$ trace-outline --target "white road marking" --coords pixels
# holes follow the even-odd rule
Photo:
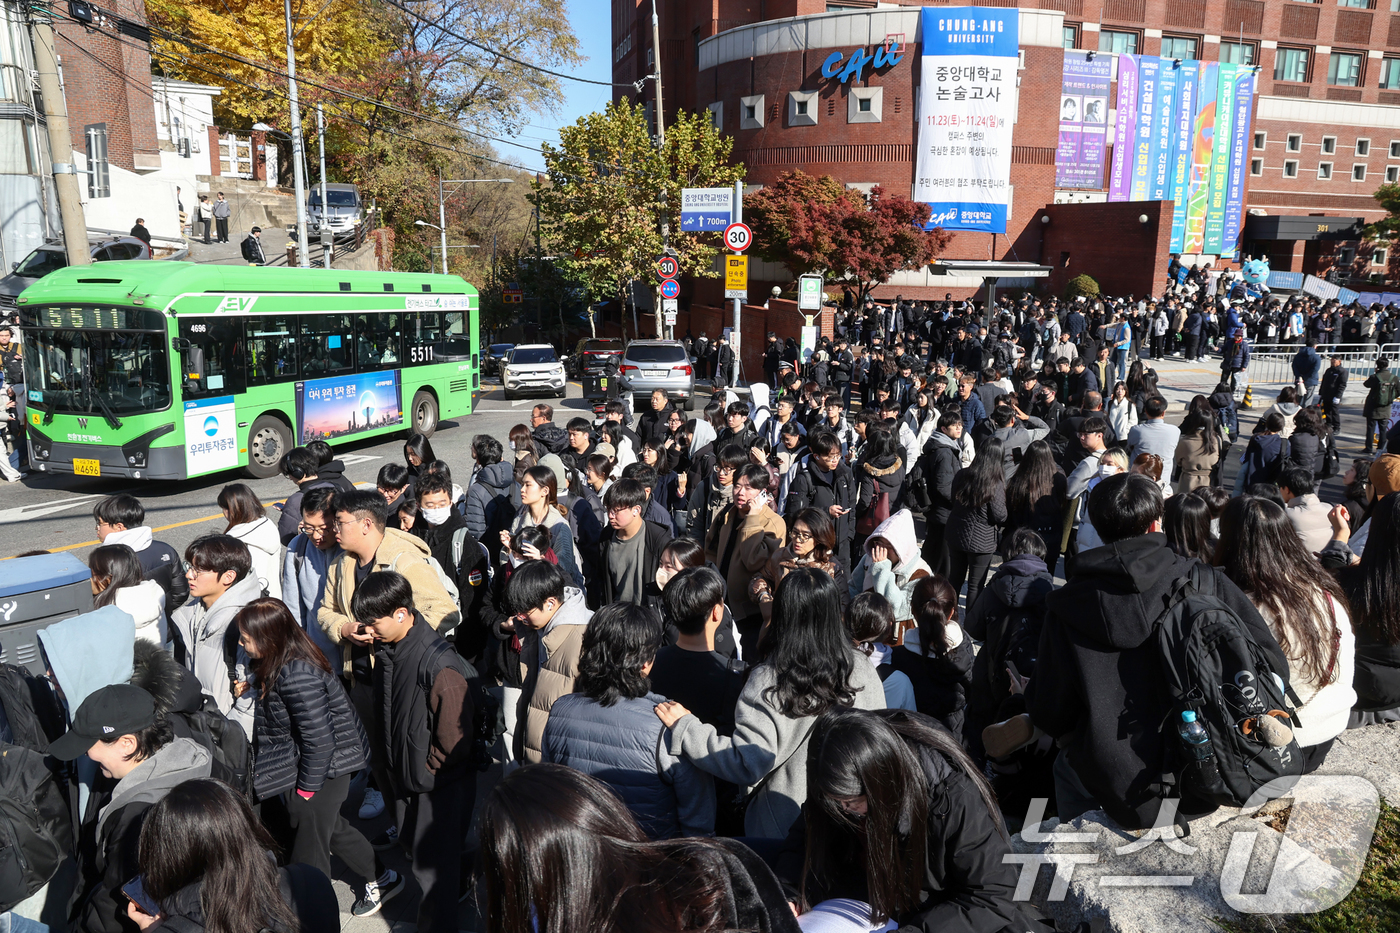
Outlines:
[[[385,458],[381,455],[349,454],[338,457],[342,462],[346,466]]]
[[[95,495],[86,495],[77,497],[15,508],[0,510],[0,524],[15,523],[64,511],[89,503],[103,497]]]

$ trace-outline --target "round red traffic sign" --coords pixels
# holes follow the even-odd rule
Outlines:
[[[676,258],[669,256],[663,256],[658,259],[656,267],[659,277],[664,280],[669,279],[673,279],[677,276],[679,269],[678,262]]]
[[[670,299],[677,298],[679,294],[679,286],[675,279],[667,279],[662,282],[661,291],[664,298]]]
[[[743,252],[752,244],[752,231],[747,225],[741,222],[735,222],[726,227],[723,233],[724,245],[735,252]]]

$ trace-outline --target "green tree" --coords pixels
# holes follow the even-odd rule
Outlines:
[[[743,166],[728,164],[733,142],[714,128],[709,115],[678,112],[674,123],[666,128],[664,148],[655,146],[643,110],[624,99],[560,129],[560,146],[541,146],[548,178],[536,184],[531,198],[539,211],[542,238],[549,250],[572,258],[573,274],[591,296],[625,298],[629,281],[654,281],[654,261],[668,245],[676,253],[682,275],[713,277],[720,275],[714,264],[721,247],[717,236],[680,231],[681,188],[690,187],[730,187],[744,176]],[[663,333],[659,297],[656,303],[656,333]],[[669,240],[662,232],[663,222],[669,230]]]

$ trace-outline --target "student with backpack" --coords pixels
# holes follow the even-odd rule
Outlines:
[[[1102,480],[1089,497],[1088,513],[1104,545],[1079,554],[1069,582],[1046,598],[1047,611],[1034,676],[1025,691],[1031,721],[1062,747],[1053,772],[1060,819],[1066,821],[1099,807],[1126,829],[1154,827],[1165,799],[1179,797],[1177,815],[1211,812],[1219,801],[1204,798],[1195,785],[1180,784],[1184,754],[1176,726],[1189,690],[1207,691],[1193,711],[1208,724],[1221,775],[1239,776],[1244,748],[1250,751],[1253,773],[1263,779],[1302,772],[1298,746],[1265,746],[1256,729],[1252,736],[1240,735],[1233,709],[1226,709],[1219,682],[1251,682],[1264,713],[1290,705],[1276,686],[1274,675],[1286,682],[1289,670],[1286,657],[1253,603],[1223,573],[1173,553],[1162,530],[1163,502],[1160,486],[1141,474],[1118,474]],[[1162,641],[1176,650],[1190,651],[1200,663],[1221,668],[1212,683],[1182,685],[1177,667],[1163,652]],[[1198,637],[1208,620],[1229,632],[1213,653],[1202,657]],[[1238,723],[1258,721],[1259,706],[1239,709]],[[1219,724],[1228,716],[1231,733]]]
[[[1384,446],[1389,429],[1392,404],[1400,395],[1400,377],[1390,370],[1388,358],[1382,356],[1377,359],[1374,373],[1362,383],[1368,392],[1363,408],[1363,413],[1366,420],[1366,431],[1364,453],[1372,453],[1374,440],[1377,447]]]
[[[191,600],[171,614],[171,624],[178,631],[186,648],[185,666],[197,677],[204,692],[214,699],[221,713],[239,723],[247,734],[251,734],[253,725],[252,697],[243,693],[246,686],[246,657],[239,656],[237,627],[233,623],[238,611],[245,605],[263,595],[262,584],[252,572],[252,558],[243,542],[228,535],[206,535],[191,543],[185,553]]]
[[[422,893],[416,925],[424,933],[456,933],[461,880],[461,852],[473,812],[476,770],[470,766],[474,736],[474,709],[469,681],[476,673],[416,610],[414,589],[405,575],[391,571],[370,573],[353,595],[353,615],[375,642],[373,683],[377,729],[395,790],[396,821],[411,858],[413,875]]]
[[[329,877],[333,853],[364,881],[364,891],[351,910],[355,917],[372,916],[406,884],[396,872],[383,870],[368,840],[341,815],[353,773],[368,765],[368,737],[329,661],[311,641],[281,599],[261,598],[245,606],[236,617],[240,645],[249,658],[255,681],[254,767],[251,788],[254,799],[284,811],[292,836],[288,860],[313,866]]]
[[[93,512],[98,540],[104,544],[124,544],[134,550],[141,563],[145,578],[159,584],[165,593],[165,607],[167,614],[185,603],[189,597],[188,583],[182,570],[179,552],[168,544],[154,540],[151,528],[145,525],[145,510],[139,500],[129,495],[121,494],[105,497],[94,506]]]
[[[320,461],[316,454],[306,447],[297,447],[290,450],[284,455],[281,466],[281,473],[297,485],[297,491],[281,504],[278,522],[278,533],[283,544],[289,544],[298,532],[302,516],[304,496],[312,489],[325,488],[335,491],[337,485],[329,478],[322,478],[319,474]]]
[[[335,489],[329,484],[308,490],[298,504],[301,518],[296,535],[287,543],[282,568],[282,598],[313,642],[329,660],[339,653],[336,645],[317,623],[317,608],[322,598],[327,572],[338,550],[334,525],[335,515],[332,505]]]
[[[478,669],[490,632],[482,618],[490,582],[491,569],[486,549],[472,533],[453,499],[453,486],[450,476],[440,473],[427,473],[418,480],[416,488],[420,511],[411,531],[427,543],[433,557],[456,587],[461,619],[454,636],[455,648]]]
[[[119,683],[96,690],[78,707],[69,730],[50,746],[49,754],[60,761],[70,762],[87,756],[109,781],[80,813],[77,850],[78,882],[69,912],[70,925],[84,933],[126,933],[131,928],[123,886],[140,874],[137,853],[142,824],[149,809],[180,783],[210,776],[210,753],[191,738],[175,738],[168,720],[157,714],[151,694],[131,684]]]

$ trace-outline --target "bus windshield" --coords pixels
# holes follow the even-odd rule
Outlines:
[[[167,348],[168,338],[164,333],[100,330],[35,329],[26,332],[26,386],[32,404],[53,413],[92,413],[103,417],[163,410],[171,405],[170,369]]]

